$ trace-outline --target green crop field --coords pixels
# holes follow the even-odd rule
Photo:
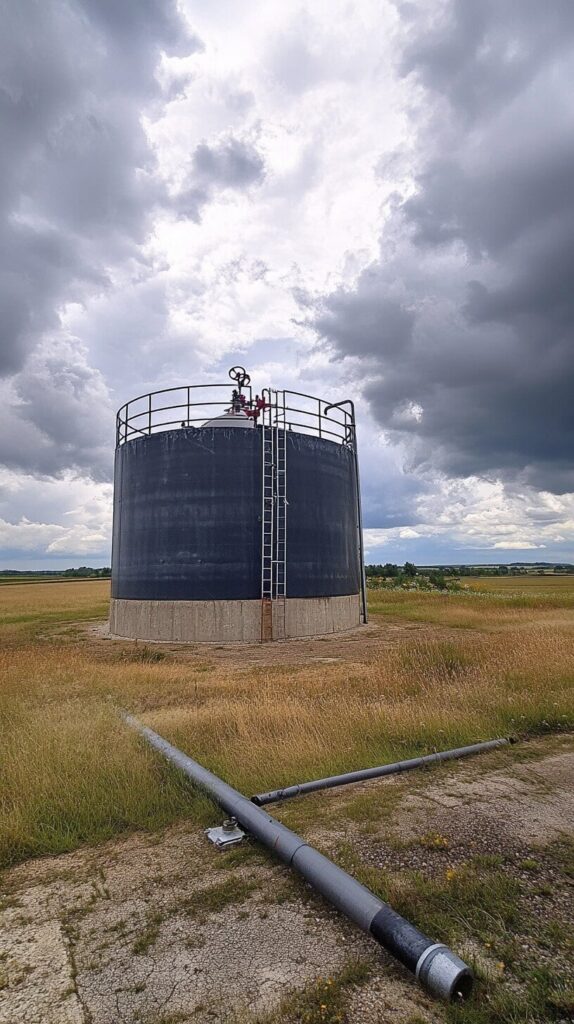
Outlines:
[[[464,584],[472,589],[483,592],[507,594],[519,594],[535,596],[558,594],[563,595],[574,594],[574,574],[564,575],[548,573],[523,576],[477,577],[467,577],[463,579]]]

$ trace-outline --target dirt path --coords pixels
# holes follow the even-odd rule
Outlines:
[[[174,654],[183,659],[194,659],[198,657],[215,661],[231,661],[235,663],[262,665],[328,663],[347,661],[368,663],[375,660],[383,647],[397,647],[406,639],[463,640],[471,644],[477,635],[476,631],[438,626],[434,624],[396,621],[373,618],[367,625],[357,627],[335,635],[329,634],[324,636],[276,641],[266,643],[218,644],[158,644],[162,651]],[[142,642],[111,638],[107,623],[88,623],[84,632],[94,653],[104,653],[112,647],[117,650],[124,648],[130,651],[136,643],[147,645]]]
[[[194,824],[184,823],[158,836],[137,835],[64,856],[31,861],[4,874],[0,908],[0,1023],[14,1024],[149,1024],[240,1020],[242,1012],[271,1010],[289,990],[301,989],[310,978],[335,974],[354,956],[369,964],[370,980],[353,993],[348,1010],[350,1024],[445,1020],[443,1007],[430,1000],[390,958],[347,921],[319,900],[283,866],[275,864],[250,843],[227,855],[217,853]],[[375,794],[381,786],[395,786],[401,798],[391,821],[370,822],[369,831],[357,824],[322,833],[320,815],[305,835],[334,851],[343,836],[363,863],[396,868],[413,866],[431,874],[483,852],[504,854],[519,874],[526,857],[537,858],[549,842],[574,830],[574,739],[553,737],[471,761],[451,763],[427,773],[371,783],[354,791]],[[563,893],[557,909],[552,891],[556,881],[549,867],[548,896],[539,895],[541,916],[574,909]],[[327,811],[345,799],[339,791],[313,798]],[[445,838],[446,847],[420,842],[431,831]]]

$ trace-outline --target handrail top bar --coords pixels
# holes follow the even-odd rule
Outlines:
[[[147,436],[170,429],[178,429],[202,421],[204,416],[190,416],[191,410],[206,407],[205,420],[219,416],[222,407],[226,407],[232,402],[231,395],[229,401],[207,395],[197,396],[198,390],[208,391],[224,388],[230,390],[235,386],[233,381],[227,382],[188,384],[159,389],[138,396],[125,402],[118,410],[116,418],[116,443],[118,447],[141,435]],[[284,409],[287,414],[285,421],[286,430],[298,427],[312,436],[325,437],[352,448],[356,445],[354,404],[349,398],[330,403],[327,399],[294,390],[269,388],[261,388],[259,393],[271,409]],[[245,374],[246,380],[239,389],[247,395],[246,409],[254,409],[253,387]],[[181,400],[174,404],[155,406],[152,400],[159,396],[171,396],[176,392],[181,393]],[[310,408],[300,408],[299,397],[315,405]],[[162,419],[161,414],[173,410],[175,418],[171,420]],[[191,401],[192,393],[194,398],[199,396],[202,401]],[[214,409],[211,417],[208,407]],[[296,400],[289,404],[291,398]]]
[[[207,401],[178,403],[174,405],[154,406],[151,411],[154,413],[175,409],[198,408],[205,406],[210,406],[225,407],[229,406],[229,401],[205,400]],[[347,427],[347,421],[351,418],[349,413],[345,420],[339,420],[329,415],[324,412],[320,413],[309,409],[304,409],[297,406],[288,406],[290,412],[297,412],[315,419],[327,419],[331,422],[336,423],[343,427]],[[131,413],[129,419],[131,420],[149,415],[149,408],[142,408],[141,410]],[[118,413],[118,417],[128,405],[132,405],[131,400],[119,409]],[[153,392],[149,397],[162,394],[162,392]],[[335,405],[328,408],[339,408],[339,405]],[[140,399],[134,399],[133,403]],[[149,396],[141,396],[145,398]]]
[[[124,409],[131,404],[141,400],[153,397],[154,395],[167,393],[175,391],[184,391],[190,389],[223,387],[227,388],[231,387],[228,381],[221,383],[197,384],[184,384],[168,388],[164,388],[145,393],[139,396],[130,399],[121,406],[117,415]]]
[[[184,384],[168,388],[164,388],[148,392],[130,399],[121,405],[118,411],[118,415],[124,409],[133,403],[152,397],[156,395],[165,394],[177,391],[195,390],[201,388],[229,388],[229,382],[219,383],[214,382],[206,384]],[[276,393],[278,394],[283,393],[305,398],[326,405],[328,409],[339,408],[345,404],[353,405],[352,399],[345,399],[330,404],[327,399],[301,392],[289,389],[275,389],[265,388],[261,390],[271,394]],[[352,414],[341,408],[340,410],[346,417]],[[214,403],[195,403],[198,404],[216,404]],[[253,390],[250,386],[248,390]]]

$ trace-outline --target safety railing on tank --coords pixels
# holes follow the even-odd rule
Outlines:
[[[116,445],[120,446],[136,438],[168,430],[189,427],[202,427],[210,420],[223,414],[233,405],[228,382],[223,384],[198,384],[160,390],[143,395],[131,400],[121,407],[117,414],[116,425]],[[273,415],[280,409],[286,429],[312,435],[345,445],[354,450],[356,446],[355,417],[353,403],[347,400],[338,404],[297,391],[265,389],[260,394]],[[242,388],[246,409],[256,408],[256,402],[251,385]]]

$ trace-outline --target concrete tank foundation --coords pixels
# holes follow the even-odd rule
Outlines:
[[[191,601],[112,599],[110,609],[110,631],[113,636],[150,641],[185,643],[203,642],[230,643],[305,637],[337,632],[357,626],[361,621],[360,594],[310,598],[287,598],[284,610],[282,601],[271,601],[271,617],[266,612],[265,603],[260,600],[195,600]]]

